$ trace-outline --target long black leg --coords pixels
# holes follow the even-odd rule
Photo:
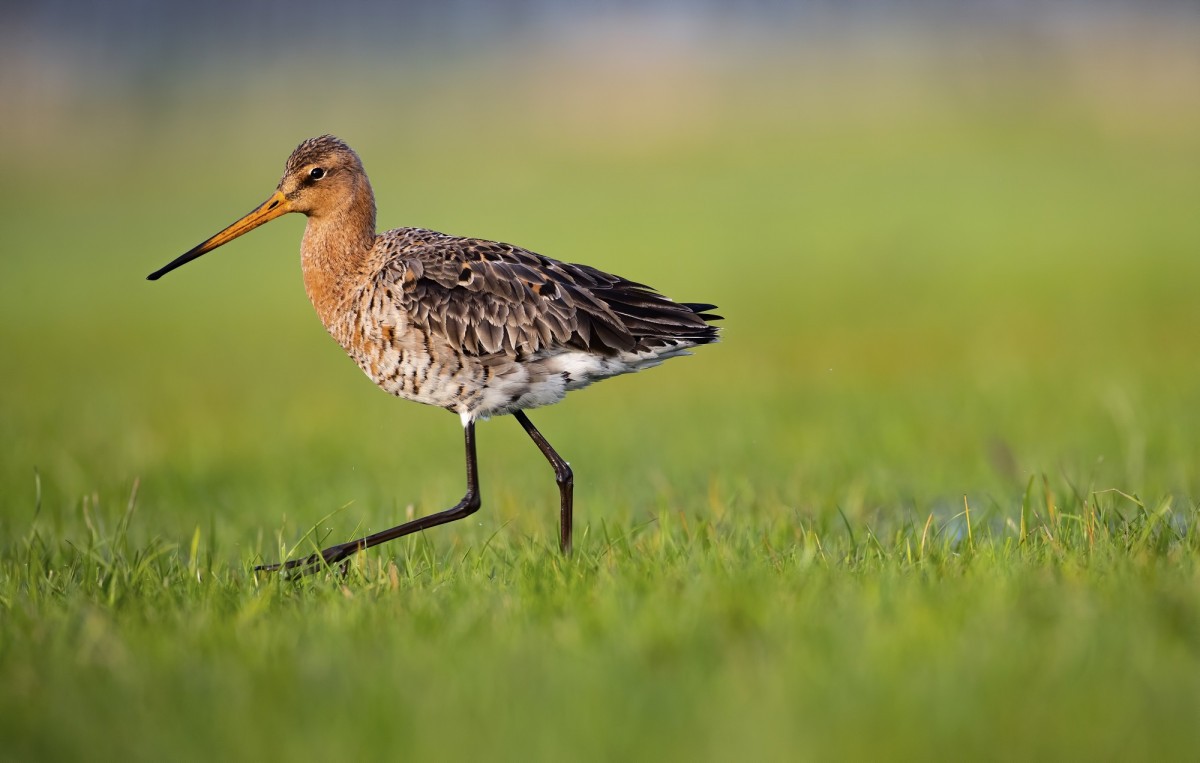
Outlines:
[[[553,467],[560,492],[560,549],[563,554],[569,556],[572,552],[573,502],[573,472],[567,463],[553,448],[522,411],[518,410],[513,414]]]
[[[304,559],[291,560],[286,563],[256,566],[256,571],[268,571],[289,570],[299,567],[307,567],[306,572],[316,571],[322,561],[326,564],[332,565],[358,552],[412,533],[464,518],[478,510],[481,504],[478,487],[477,463],[473,421],[465,426],[465,438],[467,485],[466,495],[453,507],[353,541],[329,547]]]

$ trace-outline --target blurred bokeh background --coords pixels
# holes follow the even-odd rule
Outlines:
[[[302,220],[287,217],[153,285],[144,276],[266,198],[296,142],[333,132],[360,151],[377,191],[381,227],[418,226],[502,240],[651,283],[677,299],[716,302],[727,317],[724,343],[646,374],[606,383],[533,418],[577,468],[583,520],[626,519],[664,508],[734,517],[788,511],[804,516],[909,517],[958,506],[968,492],[1001,518],[1017,505],[1030,475],[1189,501],[1199,493],[1200,359],[1200,7],[1191,2],[610,2],[589,8],[548,2],[365,3],[356,0],[180,4],[38,0],[0,8],[0,137],[6,150],[0,197],[0,448],[0,527],[25,528],[39,504],[48,521],[77,514],[81,499],[119,503],[141,479],[141,532],[185,540],[199,522],[224,535],[234,557],[289,520],[294,531],[347,504],[332,531],[385,526],[412,501],[423,512],[460,493],[459,427],[444,412],[396,402],[375,391],[323,333],[301,289],[297,256]],[[496,421],[480,431],[485,488],[494,502],[482,528],[553,538],[554,496],[544,465],[515,425]]]

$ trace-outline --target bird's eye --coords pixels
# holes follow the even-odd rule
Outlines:
[[[325,176],[325,172],[323,168],[317,167],[310,170],[309,177],[313,180],[318,180]]]

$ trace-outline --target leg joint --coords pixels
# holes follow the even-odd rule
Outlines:
[[[555,473],[556,481],[559,486],[573,486],[573,471],[565,461],[555,465]]]
[[[478,511],[481,506],[481,499],[477,491],[471,491],[464,497],[462,506],[463,516],[468,515]]]

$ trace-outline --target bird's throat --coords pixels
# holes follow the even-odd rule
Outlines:
[[[369,205],[348,205],[322,215],[309,216],[302,243],[301,252],[302,273],[307,294],[327,330],[342,312],[342,307],[355,287],[362,284],[362,271],[368,261],[376,239],[373,198]]]

